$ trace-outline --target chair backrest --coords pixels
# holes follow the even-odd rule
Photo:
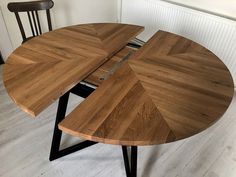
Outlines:
[[[20,29],[23,40],[23,42],[27,41],[27,39],[25,33],[19,14],[19,12],[27,12],[28,18],[30,25],[33,37],[36,36],[41,35],[42,33],[41,25],[39,19],[38,11],[41,10],[46,10],[46,11],[48,26],[49,31],[53,30],[52,29],[51,19],[50,14],[50,9],[54,6],[54,2],[51,0],[43,0],[39,1],[21,2],[13,2],[8,4],[8,7],[9,11],[14,12]]]

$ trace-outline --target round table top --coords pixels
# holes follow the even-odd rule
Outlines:
[[[87,98],[79,105],[59,124],[59,128],[64,132],[90,140],[105,143],[137,146],[138,145],[151,145],[171,142],[191,136],[209,127],[221,117],[230,105],[234,91],[233,80],[229,71],[222,61],[211,52],[200,45],[186,38],[167,32],[159,31],[140,49],[126,61]],[[120,50],[133,38],[143,30],[141,26],[118,24],[88,24],[69,27],[56,30],[30,40],[22,45],[11,54],[4,66],[3,75],[3,81],[9,95],[23,110],[35,116],[45,109],[54,101],[98,68]]]
[[[181,36],[162,31],[158,31],[154,36],[112,75],[105,81],[84,101],[65,118],[59,125],[60,129],[72,135],[81,137],[90,140],[104,143],[131,146],[150,145],[154,145],[172,142],[178,140],[192,136],[206,129],[214,123],[224,114],[231,102],[234,92],[234,87],[233,80],[229,71],[222,61],[210,51],[198,44]]]

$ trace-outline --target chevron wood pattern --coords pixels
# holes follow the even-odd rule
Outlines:
[[[133,25],[117,24],[87,24],[85,25],[80,25],[67,27],[43,34],[43,35],[32,39],[22,45],[11,54],[3,68],[3,81],[8,93],[13,100],[17,104],[25,111],[33,116],[36,116],[58,98],[93,72],[120,50],[132,39],[142,31],[143,31],[143,27]]]
[[[230,72],[221,60],[211,52],[200,45],[183,37],[163,31],[159,31],[119,69],[109,78],[105,81],[84,101],[75,109],[59,124],[59,128],[63,131],[72,135],[77,136],[94,141],[113,144],[118,144],[135,146],[161,144],[171,142],[191,136],[209,127],[221,117],[228,107],[233,96],[234,90],[234,84]]]

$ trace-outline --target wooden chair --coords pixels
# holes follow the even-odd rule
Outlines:
[[[42,31],[38,13],[39,10],[46,10],[46,14],[47,18],[49,32],[50,30],[51,32],[52,28],[50,13],[50,9],[54,6],[54,2],[51,0],[41,0],[41,1],[21,2],[17,2],[9,3],[8,6],[9,11],[14,12],[17,20],[18,25],[20,29],[20,30],[23,40],[22,44],[23,43],[30,39],[34,37],[42,34]],[[25,33],[20,17],[19,12],[27,12],[28,18],[32,33],[33,36],[29,37],[26,37]]]

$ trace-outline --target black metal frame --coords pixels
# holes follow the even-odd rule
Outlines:
[[[135,43],[131,43],[131,42],[127,44],[127,46],[138,49],[142,46],[140,45]]]
[[[127,146],[122,146],[122,150],[124,162],[126,174],[127,177],[137,177],[137,161],[138,151],[138,147],[136,146],[131,146],[131,159],[129,163],[128,151]]]
[[[4,62],[2,55],[0,50],[0,65],[5,63]]]
[[[96,89],[80,83],[77,85],[69,91],[62,96],[61,96],[59,100],[57,112],[54,129],[49,160],[52,161],[59,158],[70,154],[98,143],[96,142],[95,142],[87,140],[75,145],[66,148],[60,151],[60,147],[62,132],[63,131],[59,130],[58,125],[65,117],[69,98],[70,93],[73,93],[81,97],[86,98]],[[137,177],[137,165],[138,147],[136,146],[131,146],[131,159],[129,163],[129,159],[128,148],[127,146],[122,146],[122,150],[126,175],[128,177]],[[142,45],[135,43],[131,42],[127,44],[127,45],[134,48],[140,48]],[[140,42],[144,43],[143,41]]]
[[[142,47],[145,43],[145,42],[137,38],[133,39],[135,40],[129,42],[127,45],[128,46],[132,48],[138,49]]]
[[[98,142],[88,141],[88,140],[75,145],[69,147],[62,150],[60,150],[60,145],[61,141],[62,131],[58,129],[58,124],[65,118],[68,102],[70,93],[73,93],[84,98],[85,98],[92,93],[95,89],[79,83],[79,84],[69,91],[62,96],[61,96],[59,100],[57,113],[55,123],[53,136],[52,140],[51,149],[50,153],[49,160],[52,161],[61,157],[68,155],[72,153],[83,149],[93,145],[97,143]]]
[[[62,96],[61,96],[59,100],[56,118],[54,127],[54,131],[53,135],[49,160],[52,161],[54,160],[70,154],[86,148],[91,146],[97,144],[97,142],[95,142],[87,140],[72,146],[68,147],[64,149],[60,150],[61,139],[62,135],[62,131],[58,129],[58,125],[65,117],[70,93],[73,93],[81,97],[85,98],[89,96],[95,89],[79,83],[79,84],[66,93]],[[127,177],[136,177],[137,175],[137,146],[132,146],[131,149],[131,163],[129,163],[129,160],[127,146],[122,146],[122,149],[125,167]]]

